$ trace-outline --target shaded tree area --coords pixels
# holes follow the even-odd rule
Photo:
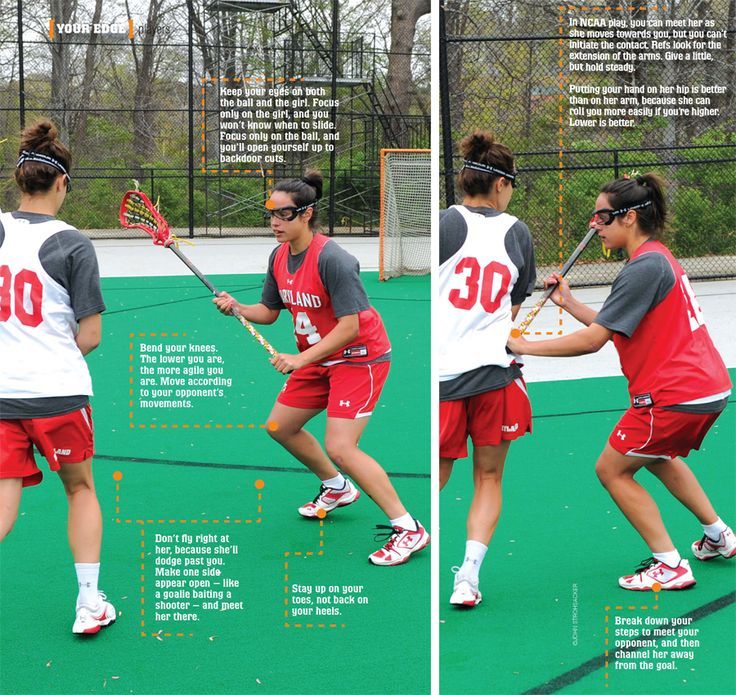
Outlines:
[[[217,12],[208,0],[45,0],[33,6],[23,2],[23,43],[26,123],[40,116],[53,117],[74,152],[78,186],[68,202],[82,227],[116,227],[114,202],[135,177],[164,200],[176,225],[187,220],[186,173],[189,154],[189,119],[188,20],[191,12],[194,53],[195,153],[199,164],[202,86],[204,77],[216,84],[221,79],[247,75],[266,79],[287,75],[330,75],[331,0],[300,0],[275,12]],[[374,172],[367,158],[377,158],[379,147],[392,145],[382,119],[406,109],[412,126],[407,143],[429,146],[429,77],[428,26],[415,33],[415,19],[409,40],[391,38],[391,0],[372,0],[364,3],[340,4],[340,26],[337,70],[339,75],[358,76],[358,86],[340,87],[338,167],[346,181],[359,172],[368,187]],[[20,123],[19,68],[16,3],[0,4],[0,101],[7,106],[1,111],[0,160],[5,175],[13,169]],[[95,24],[101,22],[123,26],[121,34],[72,34],[60,30],[66,24]],[[235,195],[262,196],[262,183],[230,180]],[[389,73],[402,84],[398,100],[381,99]],[[14,190],[6,175],[0,185],[0,207],[13,205]],[[207,86],[207,119],[217,116],[217,87]],[[217,128],[207,120],[207,154],[216,153]],[[204,218],[204,200],[198,188],[195,201],[197,223]],[[405,54],[397,65],[390,51],[394,40]],[[253,213],[247,218],[262,226],[263,216]],[[128,38],[128,20],[133,21],[134,37]],[[53,36],[48,18],[55,19]],[[418,41],[422,50],[413,50]]]
[[[736,60],[734,49],[736,1],[732,0],[676,0],[663,6],[612,7],[594,16],[618,19],[710,19],[718,30],[731,30],[717,40],[722,46],[711,50],[713,60],[634,60],[632,72],[576,72],[572,78],[568,66],[570,51],[564,39],[568,34],[568,10],[557,3],[541,3],[523,0],[448,0],[445,4],[446,31],[448,35],[446,72],[450,89],[448,114],[444,114],[441,130],[447,129],[452,149],[462,136],[476,128],[488,129],[515,151],[522,174],[513,202],[514,213],[530,221],[541,262],[554,263],[559,259],[561,230],[566,244],[572,244],[586,227],[591,203],[603,182],[627,172],[655,169],[667,179],[674,220],[669,241],[678,254],[696,256],[736,253],[736,218],[732,212],[736,199],[736,92],[733,88]],[[672,87],[679,85],[716,85],[727,88],[725,93],[713,93],[709,107],[719,109],[718,115],[640,116],[633,127],[573,127],[568,123],[569,83],[589,87]],[[589,249],[585,257],[590,261],[602,262],[599,249]],[[559,185],[563,200],[558,201]]]

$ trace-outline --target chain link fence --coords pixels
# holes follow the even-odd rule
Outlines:
[[[441,196],[447,206],[456,202],[455,176],[461,163],[456,147],[461,137],[476,129],[488,130],[515,152],[520,181],[509,210],[527,223],[534,237],[540,278],[566,258],[586,232],[596,196],[605,182],[633,171],[657,171],[667,182],[672,222],[665,240],[692,278],[736,277],[736,63],[734,21],[736,2],[674,2],[664,7],[594,6],[490,0],[448,0],[441,6],[440,30],[441,134],[442,145]],[[709,18],[725,37],[709,61],[659,60],[635,61],[633,72],[600,71],[571,76],[568,64],[571,53],[568,17],[592,16],[623,21],[691,17]],[[634,128],[571,126],[571,86],[574,82],[590,89],[617,86],[698,84],[726,86],[711,101],[717,116],[648,116],[639,118]],[[594,241],[570,274],[572,284],[609,284],[624,262],[614,251],[609,258]]]
[[[379,230],[379,152],[382,147],[428,147],[430,138],[428,17],[413,26],[406,52],[410,100],[397,99],[387,77],[395,56],[388,35],[377,32],[385,5],[379,3],[370,22],[362,21],[355,8],[340,11],[339,3],[223,0],[132,0],[127,4],[87,0],[73,3],[51,0],[43,5],[9,1],[0,5],[0,209],[13,209],[17,203],[17,191],[12,179],[21,128],[42,117],[53,119],[73,153],[74,190],[65,203],[63,216],[94,238],[133,236],[135,232],[120,229],[116,212],[123,193],[137,183],[155,201],[180,236],[242,236],[271,234],[262,207],[273,180],[301,175],[306,167],[320,169],[325,177],[325,199],[320,217],[328,233],[373,234]],[[290,156],[278,165],[259,164],[235,174],[216,164],[221,128],[219,96],[224,77],[248,77],[270,86],[280,79],[312,80],[340,103],[331,114],[337,139],[333,155]],[[206,137],[208,166],[200,165],[200,149]]]

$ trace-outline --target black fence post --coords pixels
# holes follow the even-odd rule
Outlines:
[[[24,71],[24,53],[23,30],[22,0],[17,0],[18,32],[19,60],[18,58],[19,78],[18,82],[19,96],[19,114],[20,130],[25,129],[25,94]]]
[[[448,78],[447,45],[445,10],[445,4],[443,0],[440,4],[439,29],[439,58],[441,121],[443,141],[443,158],[446,206],[454,205],[455,201],[454,179],[453,172],[453,147]]]
[[[193,10],[192,3],[188,1],[188,98],[189,102],[188,125],[188,234],[189,238],[193,238],[194,234],[194,70],[193,31],[193,18],[192,14]]]
[[[331,55],[332,65],[331,98],[334,104],[337,98],[337,78],[338,56],[339,30],[339,7],[338,0],[332,0],[332,51]],[[336,153],[335,140],[332,140],[332,150],[330,153],[330,182],[329,205],[328,234],[334,236],[335,220],[335,199],[336,177]],[[337,107],[333,105],[331,109],[331,117],[333,124],[331,131],[334,135],[337,131]]]

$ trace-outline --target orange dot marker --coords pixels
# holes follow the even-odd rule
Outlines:
[[[123,478],[123,475],[121,471],[115,471],[112,476],[114,480],[119,481]]]
[[[516,338],[518,338],[522,336],[521,331],[517,328],[513,328],[511,331],[511,337]]]
[[[254,485],[256,489],[262,489],[265,487],[265,483],[263,480],[259,479],[255,481]]]
[[[661,591],[661,584],[655,582],[652,586],[652,590],[653,592],[657,592]]]
[[[270,431],[276,431],[279,427],[278,423],[274,421],[270,421],[272,422],[267,423],[267,429]]]
[[[317,518],[322,519],[326,517],[327,512],[323,509],[319,508],[316,512],[316,514]]]

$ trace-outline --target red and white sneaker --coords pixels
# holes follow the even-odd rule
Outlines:
[[[450,599],[450,604],[458,606],[473,607],[479,604],[482,600],[482,595],[478,588],[478,581],[473,582],[470,578],[459,573],[459,567],[453,567],[452,570],[455,574],[454,589]]]
[[[381,548],[370,555],[368,559],[374,565],[392,566],[406,563],[412,554],[421,550],[429,543],[430,537],[422,525],[415,519],[417,530],[415,531],[405,529],[398,526],[377,525],[375,529],[388,529],[388,532],[376,534],[375,540],[382,540],[388,537],[387,541]]]
[[[633,575],[627,575],[619,578],[619,586],[627,590],[650,591],[655,584],[659,585],[662,590],[676,590],[688,588],[696,583],[689,564],[688,560],[682,559],[677,567],[673,568],[650,557],[641,563]]]
[[[321,485],[319,492],[312,502],[306,504],[298,509],[300,515],[309,518],[318,518],[322,517],[327,513],[339,507],[346,506],[358,500],[361,494],[359,490],[347,478],[344,488],[338,490]],[[324,514],[319,513],[319,510],[323,510]]]
[[[714,541],[705,534],[701,540],[693,542],[691,548],[693,553],[696,558],[703,561],[709,560],[719,556],[726,558],[731,558],[736,557],[736,537],[731,529],[728,526],[720,535],[718,541]]]
[[[115,621],[116,617],[116,612],[112,604],[106,601],[106,595],[102,592],[98,592],[99,600],[98,606],[93,608],[83,605],[78,605],[76,609],[76,618],[72,630],[74,634],[94,634],[100,631],[101,628],[109,625]]]

